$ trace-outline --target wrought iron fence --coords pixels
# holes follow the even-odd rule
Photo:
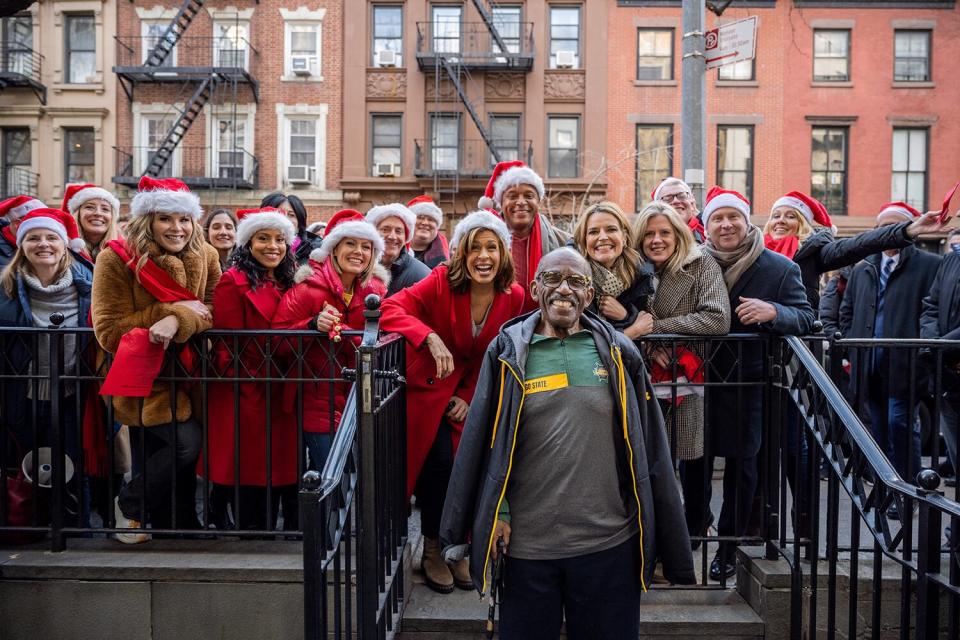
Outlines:
[[[209,146],[177,145],[159,178],[177,176],[192,188],[255,189],[259,187],[259,160],[255,155],[244,149],[231,146],[220,148]],[[115,148],[117,172],[113,179],[115,183],[135,186],[148,167],[157,150],[149,147],[124,146]]]
[[[443,178],[488,176],[496,162],[490,149],[484,140],[454,139],[444,146],[440,140],[419,139],[415,141],[415,175],[423,177],[438,177]],[[531,141],[512,139],[492,139],[493,144],[503,161],[514,160],[522,160],[529,165],[532,161],[533,150]]]
[[[179,38],[168,54],[164,56],[162,65],[153,65],[155,73],[169,72],[174,73],[186,69],[216,69],[220,71],[227,72],[251,69],[252,56],[259,55],[246,38],[239,36],[226,37],[206,36],[184,36]],[[158,46],[164,45],[161,34],[149,36],[116,36],[116,67],[125,69],[142,68],[150,66],[151,55]]]

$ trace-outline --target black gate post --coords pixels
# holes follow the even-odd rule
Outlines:
[[[323,624],[324,607],[320,606],[325,594],[325,573],[322,568],[325,555],[323,531],[325,524],[322,520],[320,499],[321,477],[317,471],[307,471],[303,477],[302,488],[299,493],[300,522],[303,534],[303,572],[304,594],[304,640],[321,640]]]

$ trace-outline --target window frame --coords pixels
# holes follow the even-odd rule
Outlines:
[[[378,177],[374,175],[374,169],[377,164],[376,159],[376,153],[378,149],[397,149],[399,153],[398,165],[401,171],[395,177],[400,177],[403,172],[403,112],[375,112],[370,114],[370,143],[369,170],[371,177]],[[399,143],[396,147],[376,145],[376,124],[379,119],[386,119],[389,118],[399,120]]]
[[[284,79],[322,79],[322,22],[316,21],[284,20]],[[312,61],[309,67],[310,75],[304,77],[296,75],[292,67],[293,49],[293,34],[304,27],[313,31],[315,47],[314,53],[310,55]]]
[[[925,211],[929,200],[930,154],[930,145],[931,139],[929,127],[898,127],[892,128],[891,147],[891,155],[894,148],[893,139],[899,131],[907,133],[907,171],[898,171],[894,169],[893,161],[891,157],[891,200],[897,200],[909,203],[909,176],[913,174],[922,173],[923,179],[922,201],[919,206],[913,205],[920,211]],[[909,133],[914,131],[922,131],[924,135],[924,150],[923,154],[924,168],[922,172],[913,171],[909,170],[910,160],[910,138]],[[907,179],[907,188],[902,197],[894,196],[893,181],[898,174],[904,174]]]
[[[172,127],[177,118],[168,111],[147,110],[134,113],[134,135],[135,147],[138,151],[134,160],[134,172],[143,173],[149,165],[151,159],[150,154],[151,148],[149,144],[149,122],[170,118]],[[182,148],[178,144],[166,165],[169,175],[165,173],[158,177],[165,178],[180,175],[182,171]],[[169,132],[169,126],[165,129]]]
[[[213,44],[212,58],[213,66],[218,67],[224,66],[221,59],[221,51],[227,50],[218,46],[218,43],[224,39],[228,39],[229,36],[218,34],[218,28],[222,26],[230,27],[245,28],[245,34],[237,37],[243,40],[243,61],[242,69],[248,72],[250,67],[251,31],[251,20],[223,19],[214,19],[212,24],[213,34]],[[232,49],[232,51],[237,51],[237,49]]]
[[[32,173],[33,159],[32,141],[30,134],[30,128],[26,126],[5,126],[0,128],[0,193],[6,197],[16,195],[17,187],[10,184],[13,177],[12,168],[23,167],[27,171]],[[8,161],[8,134],[19,133],[25,137],[28,159],[26,163],[16,163]]]
[[[512,112],[498,112],[488,114],[488,124],[494,146],[500,153],[505,150],[510,151],[516,151],[517,155],[514,159],[526,162],[526,158],[522,157],[523,123],[522,113]],[[494,126],[496,120],[516,120],[516,138],[514,139],[515,145],[512,147],[501,144],[496,144],[497,138],[493,137]],[[491,170],[496,163],[492,153],[488,153],[489,158],[488,163]]]
[[[431,53],[450,54],[460,55],[463,53],[464,39],[464,6],[461,4],[441,3],[430,3],[429,8],[430,40],[429,43]],[[444,42],[456,40],[457,46],[455,50],[446,49],[440,50],[436,47],[438,39],[436,28],[437,23],[436,18],[435,11],[445,9],[449,10],[454,9],[459,12],[459,17],[457,23],[457,34],[455,38],[444,36],[439,39]]]
[[[171,21],[163,19],[143,19],[140,21],[141,47],[141,64],[145,64],[150,55],[153,47],[147,48],[147,40],[151,37],[149,33],[150,27],[157,26],[167,27]],[[176,67],[177,63],[179,47],[179,43],[171,49],[170,54],[164,62],[163,68],[172,67]],[[163,34],[160,34],[153,46],[162,39]]]
[[[496,17],[498,11],[502,12],[504,11],[517,12],[517,37],[505,37],[500,33],[501,38],[508,47],[507,53],[516,55],[523,52],[523,27],[524,7],[521,3],[505,4],[499,2],[492,6],[490,13],[492,22],[496,25],[497,18]],[[495,53],[503,53],[496,50],[497,45],[491,36],[491,50]],[[515,50],[511,50],[510,45],[515,42]]]
[[[749,124],[718,124],[716,132],[716,147],[717,151],[715,169],[716,184],[724,188],[728,188],[721,176],[730,173],[744,173],[746,187],[744,195],[749,201],[753,201],[756,155],[755,125]],[[735,130],[747,130],[750,154],[748,167],[744,170],[738,169],[724,169],[721,165],[721,131]],[[726,144],[727,133],[723,137]]]
[[[810,195],[824,204],[832,215],[847,215],[849,191],[848,186],[848,173],[850,145],[850,126],[815,125],[811,127],[811,151],[810,168],[811,174]],[[819,130],[826,132],[825,138],[832,131],[843,132],[843,167],[841,171],[831,171],[829,165],[824,169],[815,169],[814,164],[814,133]],[[842,173],[842,199],[839,207],[826,195],[831,173]],[[824,174],[824,184],[823,193],[818,193],[813,181],[814,174]]]
[[[582,118],[580,114],[548,114],[546,119],[547,133],[546,137],[547,149],[547,177],[551,179],[578,179],[581,175],[582,131]],[[573,176],[557,175],[554,169],[554,160],[553,155],[554,151],[568,151],[571,147],[555,147],[551,146],[551,139],[550,132],[552,122],[556,120],[575,120],[577,124],[576,133],[575,159],[575,172]]]
[[[722,66],[717,69],[717,81],[722,82],[749,82],[756,81],[756,58],[750,58],[752,59]],[[724,69],[734,69],[743,62],[750,62],[750,75],[746,78],[726,78],[722,75]]]
[[[462,114],[458,112],[444,111],[428,112],[428,135],[430,172],[436,172],[440,171],[447,172],[457,172],[461,171],[463,156],[463,128],[464,126]],[[457,142],[456,146],[437,146],[435,143],[435,122],[443,119],[451,119],[456,121],[457,127]],[[456,167],[452,169],[445,168],[439,169],[435,166],[435,149],[456,149]]]
[[[16,73],[27,76],[34,76],[36,71],[33,60],[34,32],[32,21],[32,15],[28,13],[19,13],[3,17],[0,26],[0,34],[3,58],[5,65],[0,71]],[[18,22],[25,23],[29,28],[29,44],[21,44],[12,36],[16,29],[11,26]],[[11,57],[18,54],[22,57],[23,63],[14,65],[11,64]]]
[[[72,12],[64,14],[63,29],[63,39],[64,67],[63,76],[64,84],[71,84],[88,85],[96,83],[97,61],[97,28],[95,15],[91,12]],[[90,21],[93,34],[93,49],[78,49],[71,46],[70,31],[71,22],[79,19],[86,19]],[[93,54],[93,65],[92,69],[94,78],[83,82],[74,80],[72,66],[73,54]]]
[[[933,67],[932,62],[933,50],[932,33],[932,29],[894,29],[893,52],[893,81],[899,83],[926,83],[933,82],[932,71]],[[898,57],[896,52],[897,38],[898,34],[908,34],[912,35],[923,34],[926,36],[927,54],[925,58],[926,66],[926,77],[920,80],[912,79],[902,79],[897,77],[897,65]],[[912,60],[917,58],[909,57]]]
[[[63,128],[63,184],[96,182],[96,135],[94,127],[67,127]],[[69,162],[71,155],[71,135],[79,133],[89,134],[91,144],[91,148],[89,152],[91,156],[91,164],[73,164]],[[77,166],[92,167],[92,173],[90,177],[74,178],[70,178],[70,167]]]
[[[813,40],[812,58],[813,64],[813,68],[812,81],[818,83],[848,83],[852,81],[852,30],[848,28],[816,28],[812,30]],[[828,56],[817,56],[817,33],[842,33],[846,35],[846,54],[843,58],[846,62],[846,73],[844,77],[820,76],[817,75],[817,60],[832,60],[841,59],[840,57]]]
[[[560,41],[569,42],[575,40],[577,44],[576,51],[576,60],[574,65],[568,69],[575,70],[584,68],[583,59],[583,4],[549,4],[548,8],[547,61],[547,68],[553,70],[559,69],[556,64],[556,57],[553,51],[553,41]],[[554,25],[553,18],[553,12],[559,10],[561,11],[575,9],[577,12],[577,35],[576,39],[570,38],[558,38],[554,37],[553,32]]]
[[[397,40],[397,38],[378,38],[376,30],[377,26],[376,17],[377,10],[394,10],[399,11],[400,17],[400,26],[399,49],[396,53],[397,57],[397,63],[396,67],[403,67],[404,31],[404,4],[396,4],[380,3],[371,5],[370,24],[370,31],[371,35],[370,46],[370,66],[376,68],[380,68],[377,63],[376,56],[378,51],[377,46],[377,40]]]
[[[672,81],[676,79],[675,66],[675,48],[676,44],[675,39],[676,30],[672,27],[636,27],[637,34],[635,79],[639,82],[653,82]],[[645,32],[657,34],[655,33],[669,32],[670,37],[669,58],[669,73],[668,77],[654,78],[640,78],[640,44],[641,34]],[[667,56],[655,56],[645,56],[644,57],[662,59]]]
[[[634,129],[635,169],[634,179],[635,183],[635,210],[639,211],[641,202],[644,202],[649,193],[641,183],[641,150],[639,147],[639,134],[642,129],[666,129],[667,133],[667,143],[666,152],[668,155],[668,166],[666,175],[663,178],[673,175],[674,157],[673,149],[674,141],[674,123],[637,123]],[[654,180],[659,184],[655,175]],[[653,169],[653,173],[656,173],[656,169]]]

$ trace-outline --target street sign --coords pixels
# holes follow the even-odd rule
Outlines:
[[[757,16],[751,17],[722,25],[706,32],[705,41],[705,60],[707,69],[716,68],[741,61],[753,59],[755,55]]]

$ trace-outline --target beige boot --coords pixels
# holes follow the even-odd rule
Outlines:
[[[447,594],[454,590],[454,580],[449,568],[441,556],[438,539],[424,537],[424,546],[421,566],[427,586],[439,593]]]
[[[469,562],[468,558],[465,557],[460,560],[450,565],[450,568],[455,586],[464,590],[473,590],[474,586],[471,578]]]

